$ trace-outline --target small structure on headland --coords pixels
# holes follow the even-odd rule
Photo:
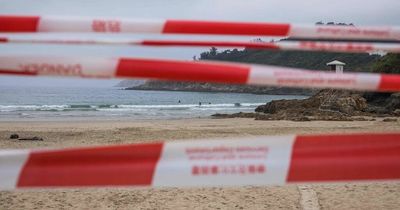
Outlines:
[[[335,70],[336,73],[343,73],[344,66],[346,65],[346,64],[340,61],[336,60],[333,61],[326,64],[328,66],[330,66],[331,70]]]

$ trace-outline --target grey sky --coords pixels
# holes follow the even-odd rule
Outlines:
[[[279,22],[302,23],[314,23],[318,21],[326,22],[330,21],[352,23],[359,25],[400,25],[400,0],[382,0],[378,1],[356,0],[242,0],[148,0],[144,1],[132,0],[88,0],[84,1],[80,0],[43,0],[37,1],[15,0],[0,0],[0,14],[58,15],[101,16],[119,17],[152,18],[196,19]],[[83,46],[76,47],[70,46],[53,46],[45,45],[41,46],[21,45],[0,45],[0,53],[22,53],[74,55],[79,54],[83,56],[127,56],[156,57],[186,59],[191,59],[193,55],[197,55],[206,48],[171,48],[113,47]],[[98,80],[30,78],[0,77],[0,85],[20,84],[31,85],[44,84],[64,85],[72,83],[76,86],[110,86],[117,81]],[[243,39],[248,40],[254,37],[234,37],[234,39]],[[163,38],[165,37],[151,35],[150,38]],[[230,37],[218,37],[218,39],[233,39]],[[191,38],[199,39],[204,37],[195,36]],[[141,38],[150,36],[140,34]]]
[[[0,0],[0,12],[12,14],[41,14],[64,15],[90,15],[113,16],[148,18],[179,18],[202,19],[242,20],[247,21],[271,21],[305,23],[312,23],[319,20],[328,21],[354,22],[357,24],[400,24],[399,15],[400,1],[396,0],[381,0],[377,1],[359,0],[246,0],[155,0],[116,0],[112,1],[106,0],[71,0],[67,1],[55,0],[28,1],[24,0]]]

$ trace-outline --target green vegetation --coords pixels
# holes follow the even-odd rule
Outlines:
[[[385,73],[395,73],[399,74],[400,72],[400,54],[394,54],[390,53],[380,58],[373,66],[373,70],[374,72]]]
[[[334,60],[339,60],[346,63],[345,71],[365,71],[367,72],[372,71],[372,65],[382,56],[376,55],[370,55],[366,53],[357,54],[349,53],[314,52],[292,51],[280,51],[264,50],[248,49],[240,50],[236,49],[219,52],[214,47],[210,49],[210,51],[201,53],[200,60],[213,60],[248,63],[262,64],[283,66],[316,70],[325,70],[329,69],[325,64]]]

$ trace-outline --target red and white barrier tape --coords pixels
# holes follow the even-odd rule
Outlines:
[[[328,72],[305,70],[284,67],[270,66],[237,64],[218,62],[205,62],[183,61],[150,59],[136,58],[95,58],[40,56],[16,56],[0,55],[0,74],[25,75],[36,75],[69,76],[89,78],[140,78],[181,81],[206,82],[257,85],[266,85],[292,87],[323,88],[331,88],[376,91],[400,91],[400,75],[363,73],[351,73],[337,74],[333,72]]]
[[[302,183],[354,181],[400,180],[400,133],[396,134],[358,134],[346,135],[261,137],[221,140],[188,141],[130,145],[51,150],[6,150],[0,151],[0,190],[30,187],[70,187],[93,186],[150,186],[154,187],[225,186],[266,185],[283,185],[289,183]]]
[[[343,26],[313,25],[306,26],[283,23],[265,23],[243,22],[202,21],[188,20],[148,20],[115,18],[89,17],[73,17],[51,16],[18,16],[0,15],[0,32],[100,32],[123,33],[156,33],[193,34],[228,35],[247,35],[295,37],[300,38],[339,39],[358,39],[381,40],[400,40],[400,27],[365,27]]]
[[[273,43],[265,42],[252,42],[230,41],[201,41],[179,40],[148,40],[126,39],[106,39],[102,38],[80,39],[64,38],[60,39],[58,38],[54,39],[14,37],[0,37],[0,43],[20,43],[43,44],[87,44],[94,45],[92,44],[107,45],[132,45],[155,46],[192,46],[196,47],[203,46],[226,47],[241,47],[263,49],[286,50],[320,51],[346,52],[359,53],[366,53],[380,51],[385,52],[400,53],[400,43],[379,43],[341,42],[326,42],[304,41],[282,41]]]

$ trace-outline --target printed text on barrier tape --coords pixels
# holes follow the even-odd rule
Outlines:
[[[0,189],[12,189],[18,187],[65,187],[88,186],[167,186],[178,187],[203,186],[281,185],[291,183],[307,182],[308,183],[323,182],[383,180],[400,180],[400,134],[349,134],[345,135],[256,137],[227,140],[190,141],[99,147],[53,150],[36,150],[32,151],[22,150],[0,151]]]

